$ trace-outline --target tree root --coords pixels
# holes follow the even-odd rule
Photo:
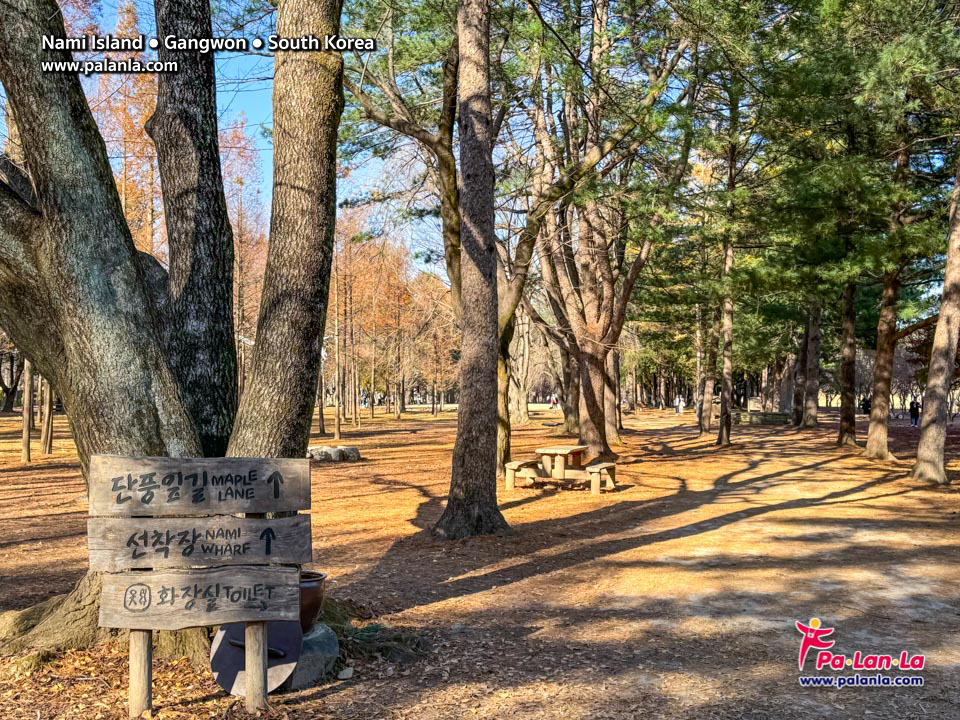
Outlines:
[[[836,444],[837,448],[842,448],[861,449],[857,442],[854,435],[850,434],[846,434],[839,438]]]
[[[26,609],[0,613],[0,650],[5,654],[24,654],[11,667],[15,674],[33,671],[68,650],[85,648],[104,640],[121,636],[121,631],[99,628],[99,606],[101,582],[99,573],[87,573],[69,593],[51,598]],[[193,628],[185,631],[157,633],[157,646],[156,653],[158,657],[186,657],[199,666],[205,666],[209,657],[209,636],[207,628]]]
[[[868,445],[862,456],[867,459],[883,462],[898,462],[898,458],[888,450],[884,449],[879,451],[870,449]]]
[[[434,537],[450,540],[456,540],[479,535],[488,535],[509,532],[510,528],[500,511],[496,506],[492,508],[481,507],[475,504],[461,501],[450,500],[441,517],[433,528],[432,533]]]
[[[945,472],[934,467],[929,463],[922,463],[918,462],[911,471],[910,476],[913,480],[930,485],[944,487],[949,486],[951,483]]]
[[[101,586],[100,577],[97,573],[87,573],[69,593],[49,599],[33,607],[18,611],[11,611],[0,616],[0,641],[4,652],[39,652],[44,651],[58,653],[70,649],[86,647],[111,634],[110,631],[100,629],[98,625],[99,599]]]

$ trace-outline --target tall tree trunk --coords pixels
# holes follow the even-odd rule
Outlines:
[[[580,409],[579,440],[581,444],[587,445],[589,455],[603,459],[612,458],[613,454],[607,441],[604,405],[604,393],[607,385],[606,378],[606,348],[592,344],[590,352],[582,352],[579,358],[580,374]]]
[[[578,434],[580,422],[580,404],[581,386],[580,365],[575,355],[561,348],[560,352],[561,360],[562,384],[560,395],[560,403],[563,414],[563,432],[569,434]]]
[[[527,425],[530,421],[528,405],[529,389],[528,384],[530,353],[530,319],[523,311],[521,306],[516,313],[513,347],[510,353],[510,360],[512,364],[510,370],[510,420],[513,425]]]
[[[375,416],[376,398],[376,377],[377,357],[376,338],[378,293],[374,292],[373,297],[372,324],[372,330],[370,336],[371,345],[370,348],[370,375],[369,398],[370,408],[369,415],[372,420]]]
[[[791,353],[787,359],[783,370],[779,379],[779,384],[777,399],[777,411],[781,413],[790,413],[794,388],[794,376],[796,363],[796,359]]]
[[[340,440],[342,436],[343,412],[343,397],[341,337],[341,325],[339,304],[340,300],[339,257],[337,262],[334,266],[334,336],[335,340],[334,393],[335,410],[334,415],[334,440]]]
[[[509,393],[511,381],[510,347],[515,331],[515,315],[507,323],[500,334],[499,342],[498,367],[497,408],[498,413],[497,432],[497,452],[496,469],[498,477],[503,477],[505,473],[505,464],[510,461],[511,445],[511,420],[509,402]]]
[[[960,166],[958,168],[950,204],[948,248],[940,310],[932,346],[927,384],[923,395],[923,410],[916,462],[911,475],[921,481],[939,484],[948,484],[944,463],[944,455],[949,394],[954,379],[957,345],[960,332]]]
[[[318,423],[318,429],[321,436],[326,434],[324,413],[325,405],[325,391],[323,373],[323,366],[321,361],[321,366],[318,375],[317,405]]]
[[[354,365],[353,386],[354,408],[354,427],[359,428],[361,423],[360,416],[360,389],[359,366],[355,361]]]
[[[806,387],[806,379],[809,332],[809,322],[804,327],[804,331],[800,345],[799,352],[794,372],[793,413],[793,424],[799,427],[802,423],[804,406],[804,399]]]
[[[603,400],[604,410],[605,433],[608,444],[613,445],[621,445],[622,443],[619,433],[618,420],[618,403],[619,387],[618,364],[616,359],[617,349],[612,349],[607,352],[605,363]]]
[[[732,360],[733,338],[733,303],[732,288],[726,287],[722,307],[722,318],[721,323],[722,367],[721,403],[717,443],[721,447],[730,445],[731,439],[733,387],[733,364]],[[725,247],[724,269],[723,273],[725,281],[729,284],[734,260],[734,251],[733,244],[728,241]]]
[[[31,429],[33,413],[33,367],[30,360],[26,360],[23,376],[22,419],[22,427],[21,462],[26,463],[31,462]]]
[[[308,442],[319,371],[326,315],[336,216],[336,154],[338,127],[343,104],[342,84],[343,60],[339,53],[290,51],[275,54],[274,107],[274,182],[269,248],[249,385],[242,398],[228,452],[235,456],[272,457],[304,457]],[[299,37],[307,33],[320,37],[339,32],[340,5],[337,0],[280,0],[277,19],[277,33],[284,37]]]
[[[226,451],[238,405],[237,363],[234,345],[233,302],[234,246],[221,175],[213,54],[196,51],[168,51],[161,42],[158,59],[179,61],[180,72],[158,74],[157,106],[146,127],[156,147],[169,249],[168,300],[164,337],[168,360],[207,456],[222,456]],[[210,4],[198,0],[155,0],[157,35],[184,37],[211,37]]]
[[[657,405],[658,409],[663,410],[667,407],[668,399],[668,392],[666,374],[665,369],[662,362],[658,362],[657,371],[658,384],[657,389]]]
[[[696,413],[699,430],[703,385],[704,387],[704,371],[705,353],[703,331],[703,321],[701,307],[700,303],[697,303],[695,308],[696,314],[694,340],[695,373],[693,389],[694,390],[693,405]]]
[[[884,274],[873,379],[871,415],[864,457],[879,460],[894,459],[888,448],[888,422],[890,407],[890,391],[896,340],[896,306],[901,285],[900,269]]]
[[[837,442],[838,447],[850,446],[857,447],[856,432],[856,296],[857,285],[853,282],[848,282],[844,288],[841,326],[841,351],[840,388],[841,392],[840,427]]]
[[[615,406],[616,428],[618,432],[624,430],[623,419],[623,385],[621,377],[621,353],[617,348],[612,354],[614,359],[613,364],[613,374],[616,392],[615,399]]]
[[[718,355],[718,344],[721,327],[721,306],[715,312],[707,344],[706,360],[703,381],[703,388],[701,392],[701,402],[698,408],[698,419],[699,435],[709,434],[712,429],[712,414],[715,390]]]
[[[770,364],[768,364],[763,367],[761,372],[760,389],[761,411],[764,412],[770,412],[770,391],[772,374]]]
[[[43,391],[43,407],[41,429],[41,453],[45,455],[53,454],[53,421],[55,393],[49,381],[45,379]]]
[[[490,78],[489,72],[490,38],[490,0],[460,0],[457,10],[458,36],[460,54],[459,93],[461,236],[461,376],[457,434],[453,452],[451,481],[447,504],[433,531],[439,536],[452,539],[500,531],[508,527],[497,505],[496,491],[497,429],[498,296],[494,217],[494,171],[492,157]]]
[[[805,376],[805,396],[803,420],[803,427],[808,428],[816,427],[818,423],[818,410],[820,375],[821,329],[822,306],[818,300],[811,309],[808,322],[809,326],[807,356],[807,364]]]

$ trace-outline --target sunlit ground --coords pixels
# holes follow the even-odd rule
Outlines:
[[[352,679],[272,699],[291,718],[777,718],[955,718],[960,692],[957,688],[960,539],[956,491],[928,489],[906,479],[909,464],[877,464],[833,447],[836,417],[828,416],[822,430],[801,433],[776,427],[735,427],[736,445],[722,452],[696,434],[693,416],[654,411],[627,417],[616,492],[593,497],[585,490],[521,489],[499,497],[514,534],[454,543],[435,542],[424,533],[440,515],[447,485],[456,418],[449,412],[436,419],[420,408],[400,421],[362,418],[360,430],[346,424],[344,443],[359,446],[365,460],[355,464],[313,464],[314,564],[332,576],[331,594],[361,601],[390,623],[428,638],[432,650],[412,663],[360,662]],[[22,607],[69,588],[85,569],[85,496],[65,425],[59,425],[55,454],[24,468],[19,462],[19,426],[13,417],[0,420],[0,610]],[[800,636],[793,623],[815,617],[834,629],[835,652],[925,653],[923,688],[800,688],[797,665]],[[0,684],[0,717],[125,717],[125,679],[115,671],[121,655],[79,653],[53,675],[96,678],[99,664],[106,680],[63,680],[54,698],[32,682]],[[157,672],[159,717],[221,716],[229,702],[208,679],[175,688],[176,668],[160,665]],[[525,457],[546,440],[557,441],[559,413],[539,409],[529,426],[514,430],[515,457]],[[901,421],[893,427],[894,449],[904,455],[917,433]]]

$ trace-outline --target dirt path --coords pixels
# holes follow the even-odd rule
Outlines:
[[[724,452],[697,438],[691,417],[651,411],[628,420],[617,491],[595,499],[588,492],[521,489],[500,498],[514,534],[456,543],[433,542],[425,532],[439,515],[445,493],[455,419],[420,415],[402,421],[380,420],[347,437],[369,459],[355,465],[313,466],[315,564],[333,577],[332,594],[363,602],[390,623],[429,638],[433,651],[411,663],[359,662],[353,679],[275,699],[290,718],[664,718],[957,718],[960,609],[957,586],[960,499],[955,491],[926,489],[905,479],[906,466],[875,464],[832,447],[835,426],[805,433],[766,427],[736,428],[737,444]],[[85,498],[68,440],[58,435],[56,455],[25,470],[14,455],[17,430],[12,418],[0,425],[0,610],[20,607],[66,589],[85,569]],[[113,648],[73,654],[29,682],[0,683],[0,717],[123,718],[123,654]],[[793,623],[816,617],[835,629],[836,652],[924,653],[923,688],[800,688],[797,658],[801,637]],[[229,703],[206,677],[187,683],[178,667],[162,664],[156,670],[159,717],[220,717]],[[531,426],[515,430],[515,456],[527,455],[554,432],[552,414],[538,411]],[[916,431],[898,424],[893,431],[897,450],[911,447]]]

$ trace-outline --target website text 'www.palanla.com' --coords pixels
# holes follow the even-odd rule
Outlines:
[[[52,73],[79,73],[86,75],[97,73],[129,73],[133,74],[175,72],[179,69],[176,61],[156,61],[140,60],[133,58],[118,60],[104,58],[99,60],[45,61],[41,62],[41,68],[43,72]]]
[[[917,675],[887,675],[880,673],[869,675],[863,675],[858,673],[853,675],[827,676],[799,676],[798,680],[801,686],[812,687],[850,688],[855,687],[909,687],[924,686],[924,677]]]

